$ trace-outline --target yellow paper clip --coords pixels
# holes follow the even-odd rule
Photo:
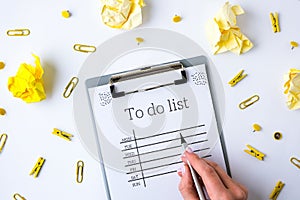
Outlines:
[[[5,133],[1,135],[0,138],[0,153],[1,153],[4,146],[6,142],[8,135],[7,137],[7,133],[6,135]]]
[[[276,200],[278,196],[283,188],[285,184],[283,182],[279,181],[278,181],[272,192],[269,196],[269,199],[274,200]]]
[[[250,145],[248,145],[246,146],[250,149],[245,149],[244,151],[250,155],[260,160],[263,160],[265,155],[266,154],[264,154],[256,149]]]
[[[71,137],[73,137],[73,135],[62,131],[56,128],[55,127],[52,133],[53,134],[58,136],[68,141],[71,141]]]
[[[270,13],[270,18],[272,25],[273,31],[274,33],[279,32],[280,32],[280,28],[279,23],[278,13],[276,11],[273,15],[273,13]]]
[[[13,196],[14,199],[17,200],[26,200],[24,197],[17,193],[16,192]]]
[[[291,157],[290,160],[290,162],[298,168],[300,169],[300,160],[295,157]]]
[[[80,160],[77,162],[76,173],[76,179],[77,183],[82,183],[83,179],[83,176],[84,162]]]
[[[34,178],[37,178],[42,167],[45,161],[45,159],[41,157],[39,157],[39,158],[32,170],[31,169],[30,175],[34,175]]]
[[[236,74],[234,78],[233,78],[227,83],[230,84],[231,87],[235,86],[235,85],[247,76],[247,74],[243,74],[244,70],[240,70],[242,71],[238,72],[238,74]]]
[[[7,33],[8,36],[26,36],[30,35],[30,30],[28,29],[16,29],[12,30],[8,30]]]
[[[75,44],[73,47],[74,50],[81,52],[87,53],[91,52],[95,52],[96,51],[96,47],[94,46],[85,45],[81,44]]]
[[[244,109],[250,106],[256,102],[260,99],[258,95],[255,95],[245,100],[239,104],[239,108],[242,109]]]
[[[69,82],[64,91],[63,96],[63,97],[68,98],[72,93],[79,81],[80,80],[76,77],[73,77]]]

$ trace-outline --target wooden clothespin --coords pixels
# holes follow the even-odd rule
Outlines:
[[[250,155],[260,160],[263,160],[265,155],[266,154],[264,154],[256,149],[250,145],[248,145],[246,146],[250,149],[245,149],[244,151]]]
[[[39,157],[39,158],[32,170],[31,169],[30,175],[34,175],[34,178],[37,178],[42,167],[45,161],[45,159],[41,157]]]
[[[270,18],[272,25],[273,31],[274,33],[279,32],[280,32],[279,19],[278,14],[276,11],[273,15],[273,13],[270,13]]]
[[[71,141],[71,137],[73,137],[73,135],[62,131],[56,128],[55,127],[52,133],[53,134],[58,136],[68,141]]]
[[[269,196],[269,199],[274,200],[276,200],[278,196],[283,188],[285,184],[283,182],[279,181],[278,181],[272,192]]]
[[[227,83],[230,84],[231,87],[235,86],[235,85],[247,76],[247,74],[243,74],[244,70],[240,70],[242,71],[238,72],[238,74],[236,74],[234,78],[233,78]]]

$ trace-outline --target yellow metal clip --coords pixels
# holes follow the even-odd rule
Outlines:
[[[300,169],[300,160],[295,157],[291,157],[290,160],[290,162],[298,168]]]
[[[270,18],[272,25],[273,31],[274,33],[279,32],[280,32],[280,28],[279,23],[278,13],[276,11],[273,15],[273,13],[270,13]]]
[[[45,161],[45,159],[41,157],[39,157],[39,158],[32,170],[31,169],[30,175],[34,175],[34,178],[37,178],[42,167]]]
[[[16,192],[13,196],[14,199],[17,200],[26,200],[24,197],[17,193]]]
[[[76,173],[76,179],[77,183],[82,183],[83,179],[83,176],[84,162],[80,160],[77,162]]]
[[[28,29],[16,29],[12,30],[8,30],[7,33],[8,36],[26,36],[30,35],[30,30]]]
[[[285,184],[283,182],[279,181],[278,181],[272,192],[269,196],[269,199],[274,200],[276,200],[278,196],[283,188]]]
[[[244,151],[250,155],[260,160],[263,160],[265,155],[266,154],[264,154],[256,149],[250,145],[248,145],[246,146],[250,149],[245,149]]]
[[[62,131],[56,128],[55,127],[52,133],[53,134],[58,136],[68,141],[71,141],[71,137],[73,137],[73,135]]]
[[[235,86],[235,85],[247,76],[247,74],[243,74],[244,70],[240,70],[242,71],[238,72],[238,74],[236,74],[234,78],[233,78],[227,83],[230,84],[231,87]]]
[[[81,44],[75,44],[73,47],[74,50],[81,52],[87,53],[91,52],[95,52],[96,51],[96,47],[94,46],[85,45]]]
[[[239,104],[239,108],[242,109],[244,109],[250,106],[256,102],[260,99],[258,95],[255,95],[245,100]]]
[[[70,96],[77,85],[79,81],[80,80],[76,77],[73,77],[69,82],[64,91],[63,96],[63,97],[68,98]]]
[[[5,144],[8,137],[7,134],[6,135],[5,133],[1,135],[0,138],[0,153],[4,147]]]

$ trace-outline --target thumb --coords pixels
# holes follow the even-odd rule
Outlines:
[[[181,180],[179,184],[179,190],[184,200],[199,200],[198,196],[195,189],[191,173],[189,167],[185,164],[184,164],[182,172]]]

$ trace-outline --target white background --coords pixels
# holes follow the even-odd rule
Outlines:
[[[61,94],[71,77],[76,76],[82,64],[88,55],[83,53],[75,52],[72,48],[75,43],[89,44],[97,46],[106,40],[125,31],[110,29],[102,24],[100,16],[100,0],[81,1],[77,0],[47,1],[29,0],[25,1],[11,0],[1,2],[0,22],[0,59],[6,63],[6,67],[0,71],[0,106],[6,109],[8,115],[0,117],[0,133],[8,133],[8,139],[4,149],[0,154],[0,199],[11,199],[14,193],[18,192],[27,199],[104,199],[104,193],[100,175],[99,165],[81,145],[73,118],[72,98],[64,99]],[[226,1],[191,0],[185,1],[180,0],[146,1],[148,6],[143,9],[144,22],[141,27],[163,28],[176,31],[189,37],[199,44],[209,54],[221,77],[225,92],[225,119],[224,123],[225,139],[233,178],[247,186],[249,190],[249,199],[267,199],[277,181],[281,180],[286,184],[278,199],[296,199],[298,192],[296,188],[300,185],[299,170],[288,161],[291,156],[300,157],[299,132],[300,111],[289,111],[285,104],[286,98],[283,93],[283,76],[291,67],[300,68],[299,59],[300,49],[291,50],[289,42],[293,40],[300,42],[299,28],[300,4],[299,0],[277,1],[263,1],[259,0],[243,1],[231,1],[232,4],[240,4],[246,13],[238,18],[238,24],[245,35],[249,37],[254,44],[254,48],[244,55],[238,56],[231,53],[226,53],[215,56],[211,54],[210,47],[205,35],[205,24],[219,9]],[[45,73],[44,77],[47,99],[39,103],[27,104],[19,99],[13,98],[7,87],[7,78],[15,74],[21,62],[34,63],[30,53],[35,53],[41,58]],[[259,102],[244,111],[238,109],[238,103],[254,94],[259,94],[261,98]],[[37,180],[28,175],[40,155],[47,159]],[[266,154],[265,160],[261,162],[242,151],[250,144]],[[30,37],[7,37],[6,30],[25,27],[31,30]],[[242,68],[249,75],[233,89],[226,83]],[[81,184],[75,182],[75,169],[77,160],[85,161],[84,180]],[[268,13],[279,11],[281,32],[273,33]],[[54,127],[75,134],[71,143],[51,134]],[[277,142],[271,137],[276,130],[283,133],[283,139]],[[252,123],[259,123],[264,129],[260,132],[252,133]],[[68,19],[61,17],[61,10],[69,9],[73,16]],[[171,21],[175,14],[183,16],[182,22],[176,24]]]

